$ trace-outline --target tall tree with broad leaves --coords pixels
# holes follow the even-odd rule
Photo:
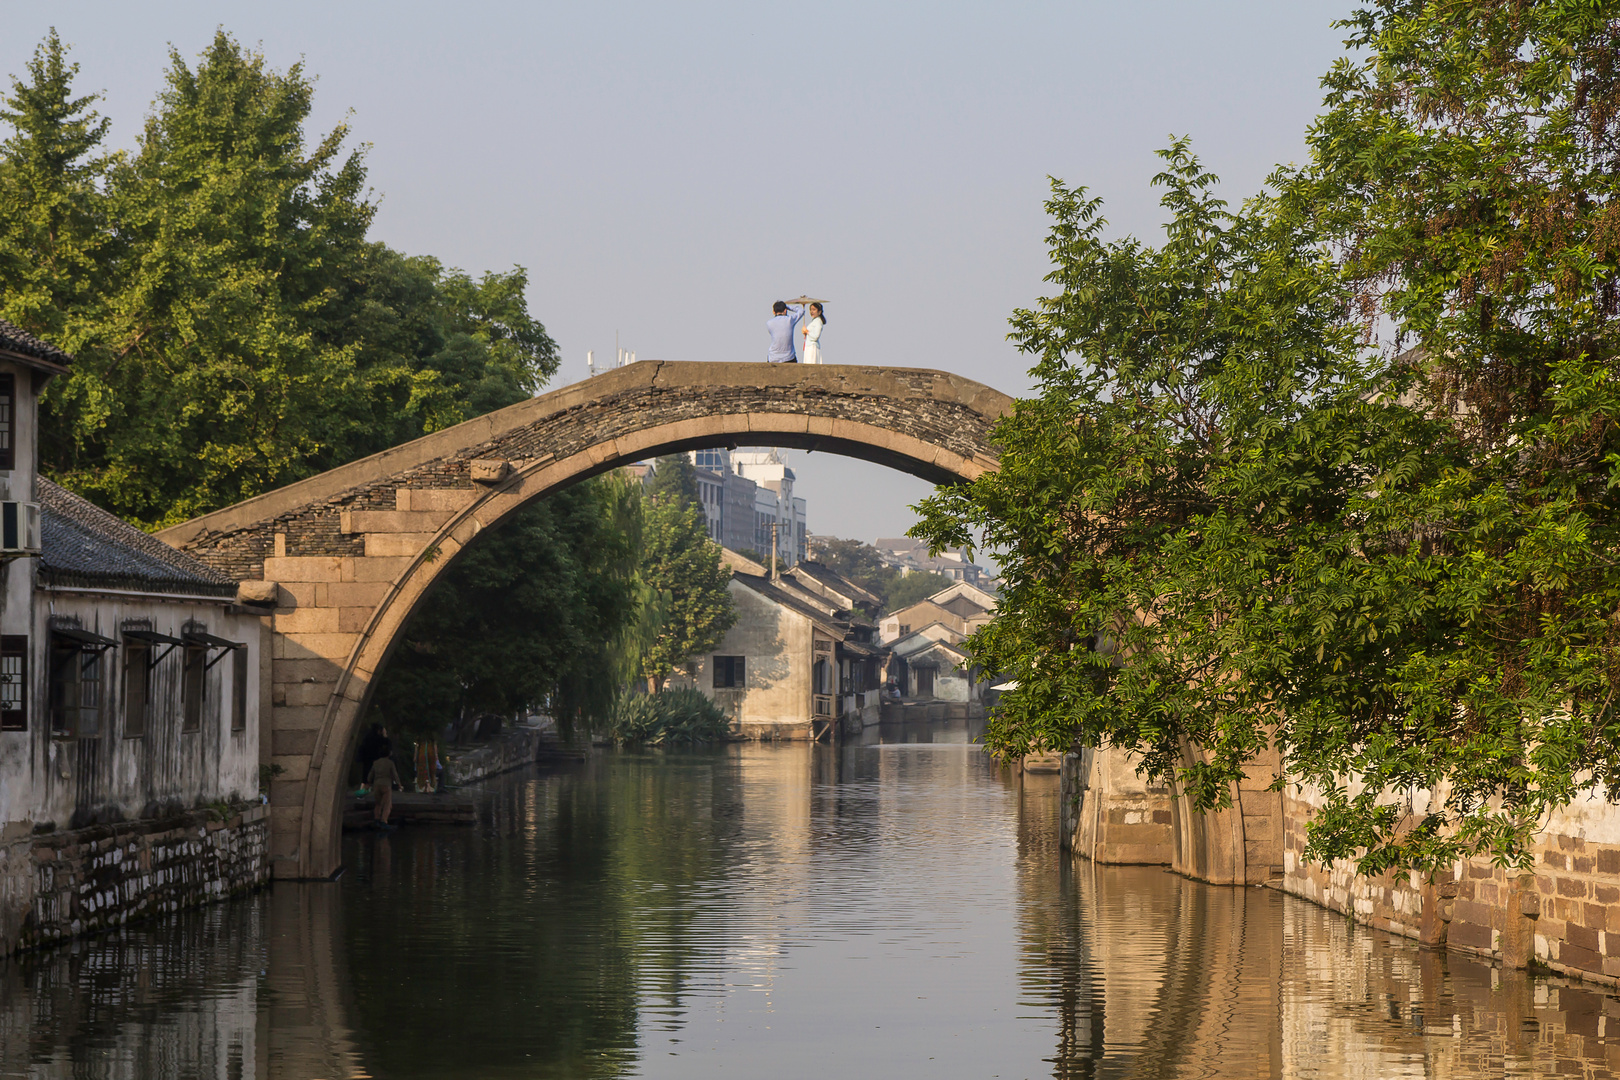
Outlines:
[[[352,419],[328,407],[357,394],[356,345],[320,342],[311,324],[334,300],[334,282],[353,269],[374,209],[364,196],[361,154],[340,155],[347,128],[341,125],[309,147],[303,137],[313,88],[298,64],[279,74],[220,31],[194,70],[174,51],[166,83],[133,156],[117,161],[109,174],[109,204],[128,253],[111,298],[102,348],[80,359],[71,378],[54,390],[43,418],[45,462],[64,482],[126,517],[154,524],[174,522],[305,476],[320,451],[350,438]]]
[[[1096,200],[1055,184],[1050,245],[1058,294],[1015,316],[1013,338],[1036,358],[1040,392],[1000,425],[1002,471],[929,500],[920,534],[941,545],[984,539],[1007,554],[1007,588],[997,618],[969,642],[977,661],[1019,681],[992,723],[991,743],[1009,754],[1082,742],[1122,746],[1205,808],[1228,804],[1233,781],[1274,749],[1284,782],[1304,782],[1318,794],[1306,855],[1356,861],[1361,871],[1438,866],[1476,854],[1523,867],[1545,816],[1583,790],[1620,794],[1620,636],[1612,614],[1620,608],[1620,381],[1615,372],[1620,13],[1613,6],[1387,0],[1346,22],[1364,58],[1335,66],[1307,166],[1273,175],[1270,194],[1233,213],[1205,193],[1211,181],[1178,145],[1163,176],[1171,222],[1162,248],[1102,240]]]

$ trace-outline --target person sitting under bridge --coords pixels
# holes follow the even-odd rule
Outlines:
[[[778,299],[773,306],[773,315],[767,322],[768,340],[767,363],[798,363],[795,347],[794,333],[806,310],[802,304],[790,305]]]

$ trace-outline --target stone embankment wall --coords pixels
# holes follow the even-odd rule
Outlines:
[[[537,759],[543,741],[556,738],[553,727],[525,725],[504,731],[498,737],[472,748],[461,750],[450,748],[444,752],[445,784],[459,786],[533,763]]]
[[[1269,884],[1375,928],[1516,968],[1537,968],[1610,985],[1620,984],[1620,807],[1588,795],[1553,815],[1536,839],[1533,869],[1527,872],[1495,866],[1485,860],[1463,861],[1430,876],[1413,872],[1363,877],[1345,862],[1331,868],[1305,860],[1306,825],[1322,801],[1312,788],[1289,784],[1273,813],[1258,775],[1234,792],[1233,810],[1193,815],[1183,801],[1145,784],[1122,754],[1086,748],[1065,755],[1062,773],[1062,840],[1074,854],[1106,864],[1158,863],[1191,877],[1220,884]],[[1281,858],[1272,853],[1274,840],[1280,840]]]
[[[105,825],[33,836],[10,837],[0,848],[0,955],[118,926],[131,921],[205,904],[262,886],[269,881],[267,807],[252,805],[234,810],[226,821],[207,810],[124,825]]]
[[[1304,860],[1305,824],[1320,801],[1311,789],[1291,790],[1286,800],[1285,890],[1380,929],[1493,960],[1512,968],[1535,967],[1612,985],[1620,981],[1620,809],[1594,797],[1585,797],[1552,816],[1537,838],[1533,870],[1523,873],[1478,860],[1461,862],[1430,877],[1414,873],[1361,877],[1342,864],[1331,869]]]

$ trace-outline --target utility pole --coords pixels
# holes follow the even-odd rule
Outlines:
[[[776,581],[780,578],[778,567],[778,531],[780,527],[780,521],[772,521],[770,526],[771,536],[771,553],[770,574],[771,580]]]

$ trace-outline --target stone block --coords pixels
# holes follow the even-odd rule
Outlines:
[[[1557,879],[1557,894],[1564,897],[1582,898],[1588,895],[1588,887],[1586,882],[1578,878],[1560,875]]]
[[[1605,848],[1598,851],[1596,857],[1596,865],[1598,873],[1620,877],[1620,849],[1610,848]]]
[[[335,581],[343,580],[345,558],[338,556],[297,556],[283,558],[271,557],[265,559],[265,577],[282,583]]]
[[[1568,944],[1597,953],[1599,949],[1598,931],[1587,926],[1576,924],[1570,924],[1566,926],[1564,939]]]
[[[316,634],[335,633],[339,631],[339,613],[336,609],[311,606],[307,606],[280,613],[274,617],[274,629],[281,633],[295,633]]]
[[[1596,951],[1576,945],[1566,939],[1559,949],[1558,960],[1565,967],[1587,972],[1600,972],[1602,965],[1602,959]]]
[[[271,731],[271,753],[273,757],[299,754],[308,755],[314,751],[319,735],[318,729],[282,729],[278,728]]]
[[[454,516],[453,512],[423,510],[397,511],[344,511],[341,515],[340,531],[346,534],[401,533],[436,533]]]
[[[1546,865],[1560,869],[1567,869],[1567,858],[1563,853],[1550,850],[1544,850],[1542,856],[1542,861]]]
[[[1453,922],[1465,922],[1489,927],[1493,922],[1494,909],[1488,905],[1475,901],[1458,898],[1454,903],[1453,914]]]
[[[273,732],[298,729],[308,730],[312,729],[317,730],[322,727],[327,711],[326,705],[320,706],[297,706],[277,707],[272,710]]]
[[[279,633],[274,638],[273,656],[277,659],[325,659],[343,665],[359,640],[359,635],[352,633]]]
[[[296,658],[278,659],[272,664],[272,678],[274,683],[291,683],[312,681],[336,683],[343,671],[343,660],[336,661],[325,658]]]
[[[1571,868],[1574,872],[1584,874],[1591,874],[1595,867],[1595,859],[1588,856],[1577,856],[1572,859]]]
[[[391,588],[389,582],[371,581],[353,581],[317,585],[319,600],[322,606],[335,607],[375,607],[387,596]]]
[[[343,633],[361,634],[366,630],[371,621],[376,609],[370,605],[365,607],[347,607],[340,609],[337,629]]]
[[[278,779],[289,781],[302,781],[307,779],[310,763],[308,754],[272,755],[271,764],[282,766],[285,771]]]
[[[435,531],[420,533],[374,533],[365,535],[366,557],[414,557],[430,546],[438,535]]]
[[[415,561],[413,557],[383,557],[368,554],[366,558],[353,560],[353,565],[348,574],[343,580],[353,582],[392,582],[399,578]]]
[[[330,700],[335,689],[335,683],[323,681],[321,682],[304,682],[292,684],[277,684],[273,691],[273,696],[278,695],[284,699],[276,704],[288,707],[320,706],[324,708]]]
[[[276,605],[279,600],[279,589],[277,583],[273,581],[247,580],[238,583],[237,596],[238,603],[266,606]]]
[[[456,489],[437,488],[433,489],[413,489],[401,488],[398,495],[404,500],[397,509],[415,512],[456,512],[471,504],[481,494],[472,488]]]
[[[1453,919],[1448,930],[1447,939],[1449,945],[1488,953],[1493,949],[1493,931],[1489,925]]]

